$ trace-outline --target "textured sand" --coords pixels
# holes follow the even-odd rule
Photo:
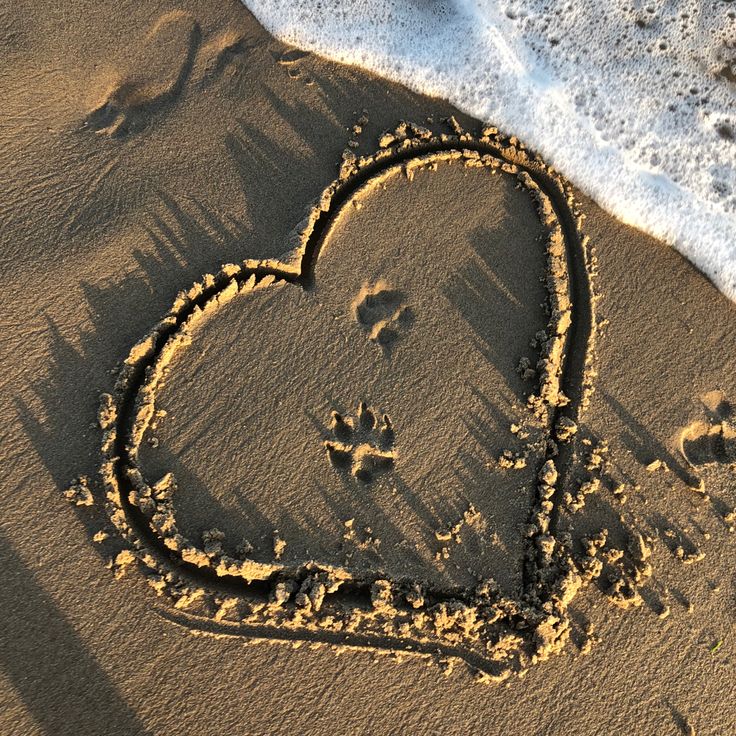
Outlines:
[[[320,254],[311,290],[283,287],[233,300],[195,334],[193,343],[170,367],[171,377],[158,395],[157,408],[168,412],[155,431],[158,445],[144,453],[143,467],[153,479],[171,469],[182,487],[176,499],[180,525],[193,539],[215,526],[236,541],[247,535],[261,557],[270,551],[272,532],[277,528],[287,542],[284,561],[314,559],[342,564],[346,520],[354,520],[355,533],[381,542],[347,551],[353,567],[385,569],[393,578],[412,573],[449,585],[465,585],[489,574],[516,588],[521,568],[520,527],[527,521],[537,466],[533,449],[526,469],[510,474],[495,464],[504,449],[521,444],[508,428],[527,419],[524,396],[529,389],[514,370],[536,332],[544,328],[543,250],[535,208],[527,192],[516,192],[514,179],[447,162],[436,171],[420,171],[410,184],[399,169],[377,193],[364,193],[360,211],[351,206],[339,219]],[[343,443],[359,453],[360,439],[334,428],[331,413],[353,414],[361,401],[377,409],[377,427],[363,438],[369,446],[375,433],[379,461],[375,471],[333,458],[325,450],[324,442]],[[483,517],[462,532],[463,544],[450,543],[452,558],[435,563],[435,555],[448,545],[439,540],[473,505]],[[395,317],[390,333],[370,339],[374,326]],[[383,412],[390,418],[392,437],[384,444],[380,438]],[[389,465],[380,462],[380,451],[391,453]],[[496,262],[515,267],[499,275]]]
[[[629,549],[638,532],[651,539],[653,572],[639,588],[643,605],[622,612],[603,592],[620,561],[609,553],[605,575],[573,601],[573,638],[563,653],[498,687],[480,685],[460,665],[446,678],[437,663],[370,653],[198,636],[170,622],[170,608],[131,566],[106,570],[121,546],[98,501],[93,507],[71,505],[61,493],[79,475],[94,478],[100,461],[99,394],[114,384],[112,371],[170,306],[177,292],[228,261],[282,257],[313,200],[334,177],[348,140],[359,140],[358,153],[372,153],[380,134],[405,119],[436,125],[453,110],[356,72],[284,49],[266,35],[237,3],[77,4],[57,14],[22,3],[0,9],[3,48],[0,204],[3,267],[2,518],[0,553],[4,560],[1,731],[9,733],[309,733],[337,732],[662,733],[729,733],[736,725],[733,703],[734,544],[727,515],[735,506],[728,402],[734,400],[735,308],[677,254],[606,216],[593,203],[578,197],[597,258],[597,350],[595,390],[576,439],[580,459],[570,487],[601,476],[601,488],[585,497],[585,508],[560,516],[575,541],[608,527],[610,548]],[[371,528],[382,545],[353,552],[355,564],[427,571],[443,582],[465,583],[466,567],[487,562],[501,581],[513,586],[513,568],[494,548],[476,556],[472,528],[439,566],[431,555],[471,501],[503,541],[519,523],[507,495],[524,496],[525,470],[496,474],[497,499],[472,482],[476,465],[513,446],[508,429],[524,389],[514,369],[539,322],[541,250],[513,248],[532,239],[539,226],[522,192],[451,165],[407,180],[393,179],[338,223],[316,266],[312,290],[289,285],[246,310],[232,302],[202,328],[161,394],[168,410],[147,463],[175,462],[183,473],[181,519],[195,533],[216,525],[234,535],[245,522],[256,525],[250,540],[265,560],[277,528],[288,560],[318,556],[342,565],[339,533],[347,517]],[[394,467],[363,484],[327,458],[331,410],[352,413],[361,399],[389,414],[396,431]],[[412,312],[387,350],[370,339],[371,316],[355,321],[364,292],[383,280]],[[602,440],[610,447],[602,469],[590,463],[590,448]],[[504,406],[503,420],[492,417],[484,397]],[[438,486],[411,474],[426,466]],[[334,395],[313,377],[326,370]],[[310,399],[295,406],[292,382]],[[433,397],[422,381],[448,385]],[[702,477],[708,497],[691,490]],[[459,343],[470,345],[453,366]]]

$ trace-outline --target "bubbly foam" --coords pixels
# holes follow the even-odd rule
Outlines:
[[[720,0],[369,0],[242,0],[270,32],[286,42],[345,63],[358,65],[423,93],[447,99],[458,108],[521,139],[616,217],[673,245],[712,279],[723,292],[736,301],[736,1]]]

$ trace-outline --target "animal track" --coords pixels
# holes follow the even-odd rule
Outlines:
[[[360,402],[356,414],[345,416],[333,411],[331,421],[331,430],[334,440],[325,441],[324,445],[331,464],[338,469],[348,470],[352,476],[366,483],[370,483],[375,476],[389,470],[393,467],[396,458],[394,429],[390,419],[385,413],[381,416],[380,423],[374,411],[367,406],[365,402]]]
[[[211,78],[222,71],[232,57],[243,50],[242,36],[236,31],[226,30],[200,47],[201,32],[199,24],[191,15],[182,11],[174,11],[163,15],[156,21],[130,62],[116,77],[97,106],[89,112],[84,121],[87,127],[99,134],[114,137],[141,130],[148,125],[154,115],[172,104],[181,93],[189,80],[202,86]]]
[[[681,453],[691,465],[698,467],[715,463],[728,464],[736,464],[736,417],[732,406],[721,393],[716,391],[707,394],[702,398],[707,411],[708,421],[697,420],[683,429],[681,436]]]
[[[402,329],[408,328],[414,318],[411,311],[407,305],[403,294],[399,291],[391,288],[384,282],[380,280],[373,285],[364,285],[353,302],[353,311],[355,318],[368,332],[369,339],[384,348],[388,348],[399,336]]]

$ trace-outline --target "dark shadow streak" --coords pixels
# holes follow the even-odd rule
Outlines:
[[[624,438],[625,444],[639,462],[645,465],[656,458],[662,459],[681,481],[691,488],[697,487],[699,481],[670,451],[613,396],[603,389],[599,389],[600,394],[617,415],[619,419],[630,434],[628,438]]]
[[[149,733],[77,635],[72,626],[51,599],[41,588],[12,548],[7,538],[0,531],[0,564],[3,570],[2,606],[3,610],[2,636],[0,640],[0,666],[42,731],[50,736],[136,735]]]

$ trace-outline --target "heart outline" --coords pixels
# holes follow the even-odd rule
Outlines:
[[[535,409],[547,413],[548,447],[540,467],[539,482],[529,524],[537,530],[526,537],[522,595],[518,601],[486,593],[481,605],[499,617],[493,622],[522,639],[511,663],[493,661],[464,642],[390,636],[381,626],[395,623],[395,613],[375,614],[377,580],[342,580],[334,591],[323,597],[333,606],[371,606],[380,628],[348,632],[312,628],[290,621],[248,623],[245,617],[237,624],[181,613],[167,615],[170,619],[206,631],[283,640],[305,640],[460,657],[491,680],[504,679],[511,671],[559,650],[569,634],[567,606],[581,584],[567,543],[555,535],[560,498],[573,460],[572,444],[551,441],[554,428],[562,418],[577,423],[590,387],[590,366],[595,334],[594,303],[587,243],[579,231],[580,221],[564,183],[537,157],[531,155],[514,139],[503,139],[491,128],[476,136],[455,127],[452,135],[411,135],[380,149],[370,157],[345,159],[339,176],[326,189],[301,226],[292,264],[280,261],[246,261],[240,265],[230,265],[180,294],[171,310],[129,353],[112,395],[104,394],[100,418],[103,433],[101,474],[107,490],[110,518],[145,566],[159,573],[175,588],[203,587],[217,600],[230,596],[272,601],[276,585],[290,579],[303,585],[305,581],[340,569],[311,562],[297,568],[253,561],[248,583],[242,568],[236,576],[221,564],[214,571],[195,546],[173,546],[157,532],[142,509],[149,504],[174,514],[166,484],[148,485],[138,466],[136,453],[153,413],[156,385],[174,351],[186,341],[188,327],[243,290],[264,288],[282,282],[304,287],[312,283],[321,246],[343,206],[382,177],[402,171],[410,178],[414,167],[442,160],[462,160],[464,165],[489,166],[516,177],[535,196],[541,221],[549,230],[547,281],[551,312],[540,387]],[[477,602],[478,590],[427,590],[427,600],[433,604]]]

